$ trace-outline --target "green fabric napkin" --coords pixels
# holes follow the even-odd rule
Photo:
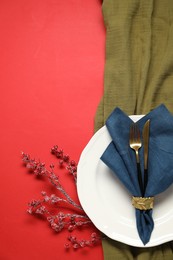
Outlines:
[[[104,94],[96,113],[95,122],[95,132],[104,125],[106,120],[115,107],[121,107],[125,113],[130,115],[135,114],[146,114],[163,102],[172,113],[173,111],[173,0],[104,0],[102,5],[104,18],[106,29],[106,57],[104,81]],[[148,248],[135,248],[107,238],[102,240],[105,260],[124,259],[148,260],[153,259],[159,260],[163,259],[168,260],[173,260],[173,241],[156,247]]]

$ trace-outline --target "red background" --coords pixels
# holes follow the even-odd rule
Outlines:
[[[64,251],[64,245],[68,233],[64,232],[55,235],[47,223],[27,214],[26,210],[28,201],[40,198],[40,192],[48,188],[43,181],[39,181],[32,175],[28,174],[21,162],[21,151],[27,152],[32,156],[49,164],[56,161],[50,153],[50,149],[55,143],[70,155],[72,159],[78,161],[81,152],[93,134],[94,128],[94,116],[99,102],[103,93],[103,80],[105,56],[105,33],[100,0],[69,0],[65,1],[59,0],[0,0],[0,94],[0,118],[1,122],[0,133],[1,165],[0,180],[1,205],[0,210],[0,259],[5,260],[23,259],[27,260],[48,259],[91,259],[99,260],[103,258],[101,245],[91,249]],[[68,177],[62,176],[61,180],[72,196],[76,197],[74,187]],[[83,229],[79,237],[88,239],[89,231]]]

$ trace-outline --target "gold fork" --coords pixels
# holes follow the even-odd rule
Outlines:
[[[140,149],[142,145],[142,141],[141,141],[139,128],[137,124],[138,123],[132,123],[130,129],[130,133],[129,144],[132,150],[133,149],[135,151],[137,167],[138,179],[139,184],[141,192],[142,197],[144,195],[144,191],[143,186],[142,177],[140,165],[139,153],[139,149]]]

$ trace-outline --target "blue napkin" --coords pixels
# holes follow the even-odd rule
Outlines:
[[[166,190],[173,182],[173,117],[166,107],[162,104],[143,117],[137,122],[142,136],[143,127],[146,121],[150,118],[150,132],[149,147],[148,170],[148,182],[144,197],[152,197]],[[137,176],[137,172],[135,152],[129,147],[129,135],[130,127],[133,122],[120,108],[116,108],[109,117],[106,122],[107,128],[112,139],[112,141],[108,146],[101,157],[101,160],[113,171],[128,190],[132,196],[139,197],[141,196],[141,194]],[[135,209],[136,211],[136,222],[138,233],[144,245],[148,243],[154,226],[152,215],[152,209],[144,210]],[[139,151],[140,161],[142,174],[144,174],[144,168],[143,147],[141,147]]]

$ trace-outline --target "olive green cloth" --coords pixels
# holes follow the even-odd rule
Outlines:
[[[97,112],[95,129],[99,129],[105,122],[108,116],[117,105],[128,114],[146,114],[152,109],[164,102],[168,109],[173,112],[173,0],[104,0],[102,5],[104,18],[106,29],[106,57],[104,81],[104,95]]]
[[[162,103],[166,105],[169,110],[173,112],[173,0],[104,0],[102,4],[104,20],[106,28],[106,56],[104,80],[104,95],[98,107],[95,119],[95,132],[104,125],[107,118],[115,107],[119,107],[128,114],[146,114],[154,108]],[[104,260],[123,260],[127,259],[146,260],[162,260],[173,260],[173,241],[153,248],[135,248],[107,238],[102,240],[104,255]]]

